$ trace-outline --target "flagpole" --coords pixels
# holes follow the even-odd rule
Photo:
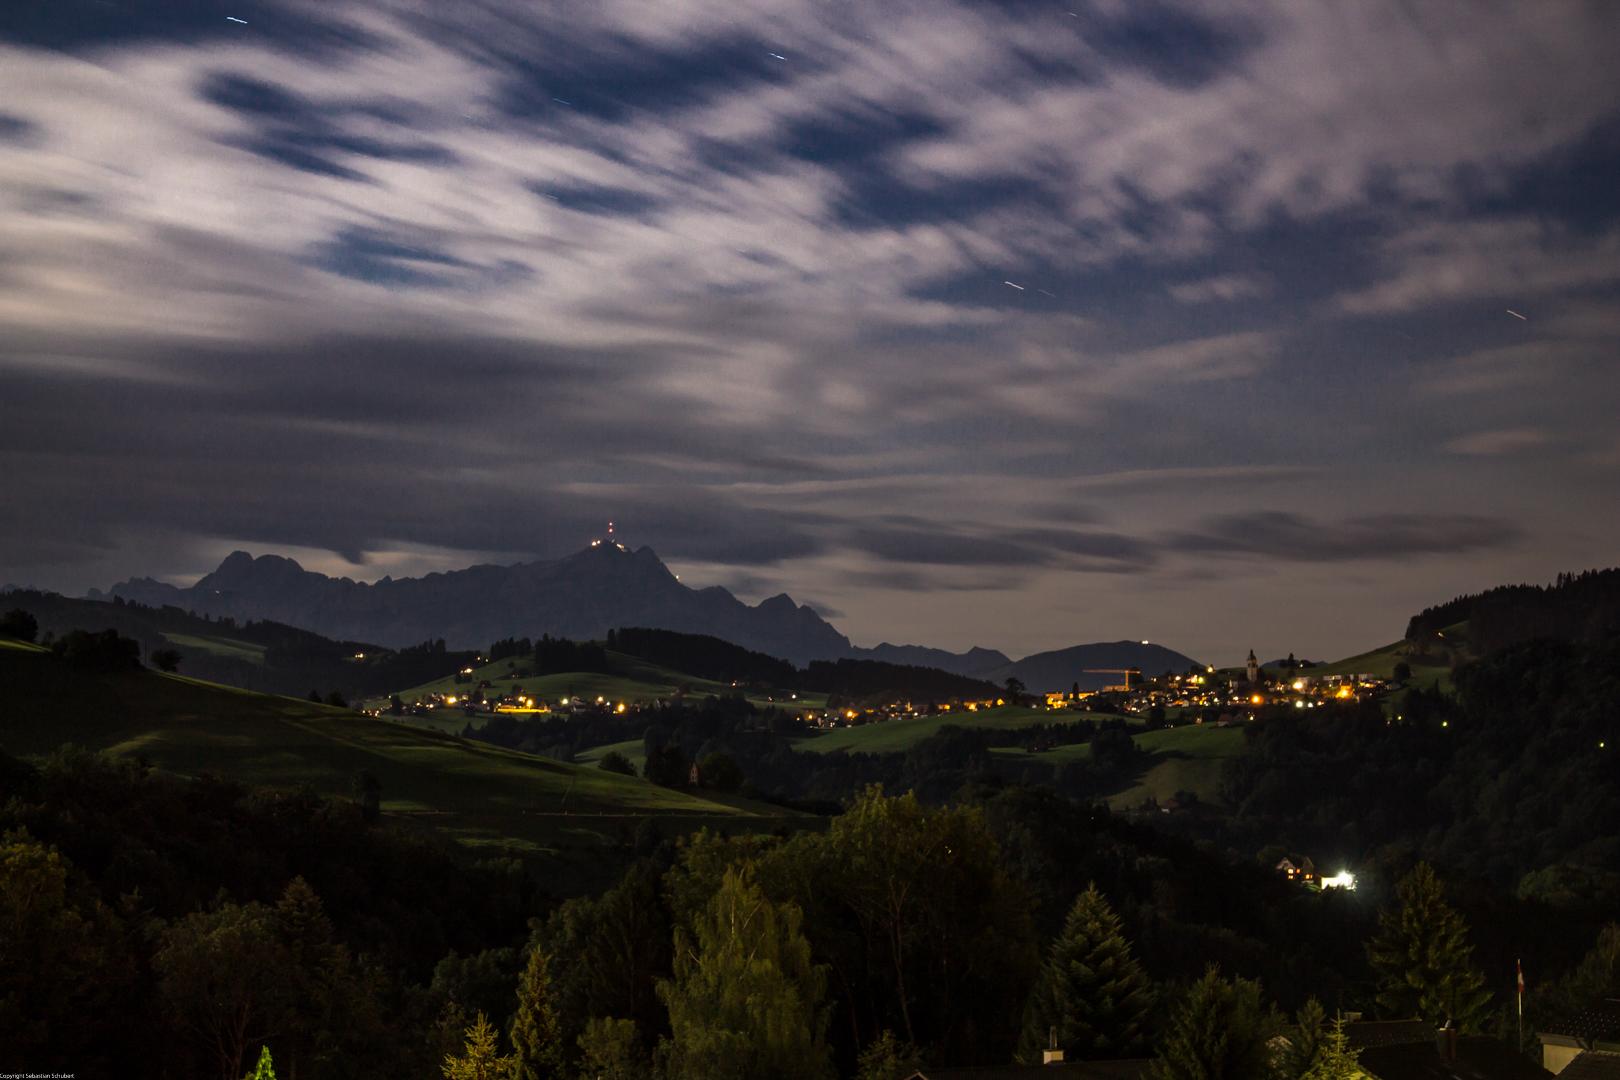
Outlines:
[[[1516,959],[1517,1030],[1519,1047],[1522,1053],[1524,1047],[1523,1030],[1523,1010],[1524,980],[1522,968],[1522,959]]]

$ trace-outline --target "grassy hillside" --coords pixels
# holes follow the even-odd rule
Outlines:
[[[1395,642],[1377,649],[1313,668],[1307,673],[1313,676],[1330,675],[1370,674],[1386,680],[1393,679],[1395,667],[1404,661],[1411,670],[1411,684],[1427,687],[1437,684],[1444,690],[1449,690],[1452,661],[1470,658],[1466,645],[1466,626],[1460,625],[1449,629],[1457,643],[1454,647],[1421,648],[1405,640]]]
[[[161,635],[168,643],[181,649],[194,650],[217,656],[242,660],[261,666],[265,660],[265,646],[254,643],[212,635],[198,635],[164,631]]]
[[[1190,791],[1206,802],[1217,802],[1221,772],[1226,760],[1243,753],[1244,733],[1240,727],[1220,728],[1205,725],[1181,727],[1146,733],[1136,738],[1138,745],[1154,754],[1154,761],[1134,786],[1110,798],[1109,803],[1117,809],[1134,807],[1150,796],[1162,803],[1182,791]]]
[[[490,698],[521,694],[554,703],[564,698],[582,697],[590,701],[600,697],[608,702],[643,703],[672,698],[680,689],[694,695],[723,695],[737,692],[730,685],[691,676],[623,654],[608,652],[613,673],[567,672],[538,676],[527,674],[528,658],[504,659],[474,668],[469,681],[457,683],[453,675],[398,691],[398,695],[406,705],[435,696],[470,693],[482,680],[492,683],[484,692]],[[416,725],[454,733],[462,731],[468,723],[479,729],[487,717],[481,713],[470,716],[457,712],[407,718]],[[750,691],[747,698],[757,706],[816,710],[826,706],[826,694],[802,693],[788,700],[773,700]],[[387,709],[388,696],[371,697],[360,703],[363,708]]]
[[[597,746],[577,754],[576,759],[580,764],[597,767],[603,757],[612,752],[616,752],[624,756],[639,771],[644,767],[645,756],[643,740],[637,739]]]
[[[554,701],[565,696],[603,697],[612,701],[638,702],[671,697],[681,685],[696,693],[728,693],[731,688],[711,681],[692,678],[630,657],[609,653],[615,673],[573,672],[536,676],[528,674],[528,658],[503,659],[475,668],[469,682],[456,683],[454,675],[396,691],[406,704],[438,694],[458,694],[471,691],[481,681],[488,680],[493,685],[484,692],[493,697],[514,693],[519,685],[527,695]],[[366,702],[370,706],[387,705],[385,696]]]
[[[86,675],[41,651],[11,646],[0,650],[0,684],[8,695],[0,725],[0,746],[13,753],[42,754],[66,742],[147,760],[157,768],[185,775],[211,773],[248,783],[288,788],[306,785],[325,795],[348,795],[354,775],[365,769],[380,780],[383,813],[433,826],[466,843],[502,845],[530,853],[596,842],[645,817],[669,820],[671,831],[711,824],[721,827],[771,827],[775,808],[723,803],[589,767],[575,766],[293,698],[263,695],[150,671]]]
[[[1117,809],[1133,808],[1150,796],[1163,802],[1181,791],[1190,791],[1206,802],[1217,801],[1221,770],[1225,760],[1241,753],[1243,748],[1243,730],[1238,727],[1221,728],[1205,725],[1190,725],[1146,732],[1134,736],[1137,745],[1154,755],[1148,767],[1131,787],[1110,797],[1109,802]],[[1037,761],[1056,766],[1089,759],[1091,750],[1090,744],[1072,744],[1034,753],[1015,747],[992,749],[992,754],[1009,761]]]
[[[948,725],[966,728],[1022,728],[1044,723],[1063,723],[1106,718],[1103,714],[1080,712],[1051,712],[1044,709],[1006,706],[977,712],[954,711],[937,715],[904,718],[839,729],[802,741],[797,748],[804,751],[824,753],[842,749],[853,752],[882,753],[902,752]]]
[[[94,601],[24,590],[8,594],[5,603],[34,615],[41,633],[59,638],[74,630],[95,632],[110,628],[139,643],[145,657],[163,648],[180,652],[179,670],[212,681],[265,692],[304,695],[315,689],[324,695],[338,690],[350,701],[456,671],[476,654],[447,652],[428,646],[393,651],[364,643],[335,641],[295,627],[264,621],[211,620],[172,607],[155,608],[133,603]]]

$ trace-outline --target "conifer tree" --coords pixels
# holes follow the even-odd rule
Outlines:
[[[1018,1056],[1027,1063],[1039,1063],[1055,1028],[1057,1045],[1070,1061],[1130,1057],[1145,1048],[1153,991],[1123,935],[1121,920],[1093,884],[1077,899],[1036,981],[1026,1011]]]
[[[560,1024],[550,972],[550,956],[544,948],[537,946],[530,950],[526,967],[520,978],[516,1012],[512,1022],[511,1039],[516,1063],[515,1080],[549,1080],[563,1076],[564,1054]]]
[[[1284,1076],[1294,1080],[1304,1077],[1315,1065],[1322,1053],[1327,1034],[1325,1010],[1317,999],[1313,997],[1307,1000],[1296,1015],[1296,1024],[1294,1030],[1288,1033],[1286,1049],[1281,1056],[1281,1065]]]
[[[252,1072],[246,1076],[243,1080],[276,1080],[276,1075],[271,1054],[267,1045],[261,1047],[261,1052],[256,1066]]]
[[[921,1054],[915,1046],[896,1038],[892,1031],[885,1029],[878,1038],[860,1053],[857,1064],[856,1080],[905,1080],[918,1072],[922,1067]]]
[[[796,904],[771,904],[754,881],[751,865],[728,869],[706,910],[695,918],[692,934],[678,928],[675,937],[674,979],[661,982],[657,989],[669,1012],[671,1037],[660,1044],[660,1057],[670,1080],[743,1080],[767,1076],[784,1080],[825,1080],[833,1075],[824,1035],[828,1017],[822,1006],[826,972],[812,963],[809,946],[801,930],[802,915]]]
[[[1344,1028],[1344,1019],[1336,1019],[1324,1033],[1313,1063],[1301,1076],[1299,1080],[1358,1080],[1365,1075],[1358,1063],[1359,1052],[1350,1048],[1348,1037]]]
[[[1445,901],[1441,882],[1427,863],[1420,863],[1397,885],[1398,909],[1381,912],[1378,931],[1367,950],[1378,981],[1377,1004],[1389,1017],[1418,1017],[1438,1026],[1449,1020],[1463,1032],[1477,1032],[1488,1016],[1491,996],[1480,970],[1475,966],[1466,921]]]
[[[1600,999],[1620,997],[1620,924],[1608,923],[1600,932],[1595,944],[1568,978],[1567,983],[1572,998],[1571,1005],[1578,1008]]]
[[[462,1055],[447,1055],[441,1067],[445,1080],[505,1080],[512,1075],[514,1064],[514,1057],[500,1055],[497,1043],[498,1032],[481,1010],[476,1016],[474,1023],[466,1029],[464,1049]]]
[[[1150,1075],[1156,1080],[1266,1080],[1277,1075],[1268,1041],[1278,1026],[1262,1004],[1259,983],[1241,978],[1229,981],[1220,977],[1218,968],[1211,965],[1172,1014],[1163,1044],[1163,1052]]]

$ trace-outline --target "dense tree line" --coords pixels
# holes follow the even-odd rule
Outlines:
[[[825,693],[849,700],[897,696],[909,699],[920,706],[926,703],[959,699],[993,699],[1004,691],[992,683],[931,668],[869,660],[840,659],[835,661],[812,661],[799,677],[797,689]]]
[[[1538,638],[1555,638],[1591,643],[1620,633],[1620,568],[1559,575],[1551,586],[1514,585],[1495,588],[1479,594],[1461,596],[1421,612],[1410,619],[1405,637],[1414,642],[1424,641],[1460,622],[1467,621],[1466,638],[1476,654],[1483,655],[1504,647]]]
[[[98,1074],[240,1077],[258,1050],[253,1038],[273,1036],[279,1060],[296,1064],[299,1077],[431,1074],[443,1049],[461,1036],[454,1018],[439,1022],[454,993],[435,973],[449,956],[480,954],[496,943],[515,940],[542,897],[515,863],[477,864],[433,839],[367,824],[360,806],[310,795],[259,790],[208,778],[185,781],[153,774],[137,763],[68,750],[36,766],[0,754],[0,1044],[10,1063]]]
[[[1620,637],[1589,645],[1543,639],[1515,645],[1457,670],[1454,695],[1415,688],[1387,709],[1375,704],[1326,714],[1274,709],[1248,728],[1245,753],[1228,762],[1223,780],[1225,796],[1237,812],[1220,827],[1226,839],[1256,848],[1271,843],[1328,857],[1398,863],[1415,851],[1490,884],[1493,891],[1519,894],[1573,910],[1620,907],[1620,782],[1615,701],[1620,699]]]
[[[564,638],[553,638],[548,635],[543,635],[535,644],[532,654],[532,674],[538,676],[570,672],[607,672],[612,670],[606,652],[599,642],[577,642]]]
[[[796,685],[798,671],[791,663],[711,636],[644,628],[621,628],[608,633],[605,647],[691,676],[717,681],[769,687],[787,687]]]

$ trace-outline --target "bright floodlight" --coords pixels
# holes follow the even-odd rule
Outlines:
[[[1341,888],[1354,891],[1356,887],[1355,875],[1345,869],[1337,874],[1321,878],[1321,884],[1324,889],[1331,888]]]

